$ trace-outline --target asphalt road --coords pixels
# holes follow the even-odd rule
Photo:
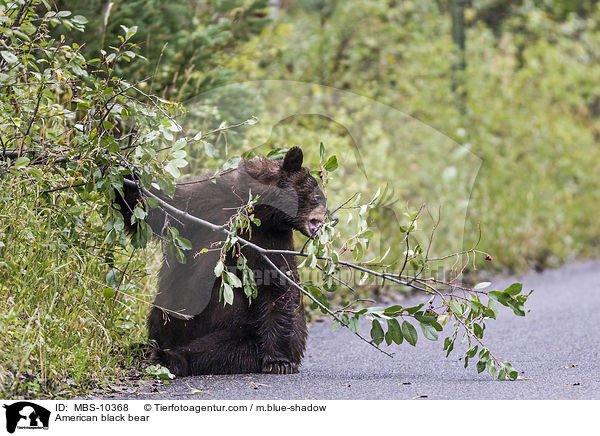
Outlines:
[[[420,336],[416,347],[405,344],[388,349],[394,351],[394,358],[389,358],[355,337],[346,328],[331,332],[329,322],[315,323],[310,330],[307,352],[299,373],[292,375],[272,375],[262,374],[188,377],[174,380],[169,385],[129,387],[124,392],[103,398],[139,399],[407,399],[600,399],[600,337],[598,330],[600,299],[600,262],[585,262],[538,274],[534,273],[508,280],[504,279],[493,282],[499,288],[515,281],[523,282],[526,289],[536,289],[527,304],[531,311],[525,318],[515,317],[510,310],[502,307],[498,320],[488,322],[485,338],[489,347],[501,359],[510,361],[528,379],[521,381],[500,381],[492,379],[487,373],[477,374],[473,365],[465,369],[455,352],[445,359],[441,341],[431,342]],[[368,325],[362,327],[368,337]]]

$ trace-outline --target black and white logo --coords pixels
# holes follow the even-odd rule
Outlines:
[[[31,402],[23,401],[3,406],[6,410],[6,428],[9,433],[14,433],[16,429],[48,429],[49,421],[51,412],[43,407]]]

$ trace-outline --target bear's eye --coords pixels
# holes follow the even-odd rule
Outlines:
[[[321,200],[321,197],[318,195],[314,195],[313,199],[317,202]]]

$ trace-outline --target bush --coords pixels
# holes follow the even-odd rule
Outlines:
[[[0,319],[4,334],[0,342],[2,391],[4,397],[65,396],[130,368],[127,346],[145,337],[145,312],[152,290],[148,275],[151,256],[136,256],[136,250],[147,245],[152,234],[143,220],[146,208],[140,204],[132,212],[140,230],[130,244],[124,232],[123,215],[112,205],[116,192],[122,192],[123,176],[135,172],[142,186],[149,187],[156,182],[165,192],[172,192],[180,168],[185,165],[185,137],[180,137],[181,128],[173,119],[183,111],[179,105],[145,93],[134,83],[128,83],[115,73],[115,65],[123,65],[135,58],[134,28],[123,27],[117,44],[93,60],[86,59],[79,44],[67,41],[63,36],[51,37],[52,27],[83,31],[86,19],[65,10],[58,11],[46,10],[39,4],[6,1],[1,3],[0,116],[1,141],[0,160],[0,293],[5,304]]]

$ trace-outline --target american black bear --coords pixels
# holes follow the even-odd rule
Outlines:
[[[225,239],[223,234],[169,215],[166,211],[156,207],[149,213],[148,222],[157,236],[165,231],[167,221],[192,243],[193,249],[186,253],[186,263],[182,264],[167,249],[159,275],[159,290],[148,319],[149,337],[159,345],[153,357],[177,376],[205,374],[247,373],[259,372],[288,374],[297,372],[304,351],[307,334],[302,294],[279,276],[255,250],[245,246],[242,251],[255,275],[259,295],[250,303],[240,288],[236,288],[233,305],[225,305],[219,298],[220,280],[215,277],[214,268],[219,256],[219,246],[213,243]],[[226,223],[241,205],[248,201],[249,195],[259,196],[253,213],[262,223],[241,236],[264,248],[271,249],[294,250],[293,231],[297,230],[310,237],[327,216],[326,199],[317,182],[302,165],[304,155],[299,147],[289,149],[283,160],[257,159],[242,161],[237,169],[223,174],[213,181],[193,180],[178,184],[173,199],[165,198],[170,204],[195,216],[219,225]],[[271,254],[268,259],[297,280],[297,261],[294,255]],[[130,223],[131,210],[140,197],[134,187],[125,189],[125,199],[116,196],[126,223]],[[225,265],[235,272],[236,259],[229,254]]]

